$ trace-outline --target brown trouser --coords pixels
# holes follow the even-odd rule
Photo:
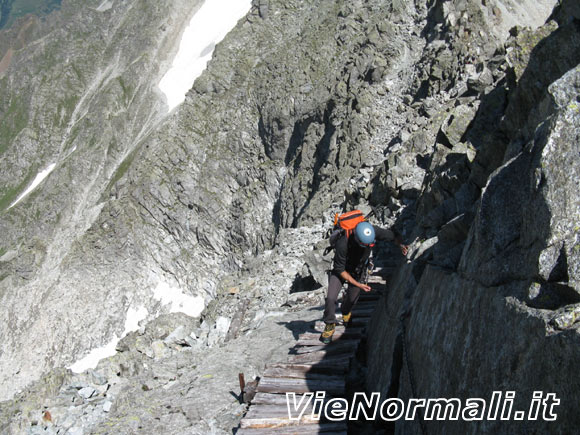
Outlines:
[[[339,276],[331,272],[329,275],[328,291],[325,306],[323,321],[326,323],[336,323],[336,317],[335,312],[337,299],[344,282]],[[356,303],[358,299],[360,291],[358,287],[349,284],[347,288],[345,296],[341,305],[341,311],[343,315],[348,314]]]

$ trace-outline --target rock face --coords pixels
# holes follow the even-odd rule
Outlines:
[[[558,24],[553,22],[535,31],[516,31],[506,43],[508,58],[520,58],[524,63],[511,65],[507,70],[507,78],[513,81],[508,91],[501,82],[482,99],[476,117],[455,136],[469,139],[481,124],[479,118],[491,116],[481,109],[501,92],[505,110],[501,122],[488,127],[488,133],[496,142],[489,148],[485,141],[479,145],[472,164],[462,164],[464,173],[455,171],[465,185],[450,188],[443,184],[445,172],[439,171],[419,197],[417,217],[426,229],[415,228],[416,239],[410,261],[401,266],[391,284],[389,297],[374,318],[370,336],[368,389],[393,397],[458,398],[464,402],[469,398],[491,399],[493,391],[515,391],[514,411],[528,411],[534,391],[556,394],[560,401],[555,410],[558,421],[513,421],[493,421],[475,422],[425,421],[422,428],[418,422],[396,422],[396,433],[498,432],[517,432],[574,431],[579,421],[572,403],[579,380],[574,368],[579,342],[577,264],[579,201],[574,185],[578,180],[578,142],[580,127],[578,104],[580,72],[578,54],[569,53],[556,60],[550,53],[565,51],[578,41],[580,27],[575,19],[569,17]],[[479,171],[485,163],[484,173],[491,172],[481,192],[466,203],[459,196],[467,183],[481,184]],[[437,200],[435,193],[442,188],[456,193],[442,203],[443,209],[435,214],[429,210]],[[449,123],[444,120],[442,131],[448,139]],[[503,151],[503,161],[488,153]],[[423,242],[424,234],[433,237]],[[522,41],[533,41],[531,47]]]
[[[0,161],[0,296],[4,321],[0,327],[3,339],[0,361],[3,387],[0,394],[2,398],[28,382],[49,367],[73,362],[71,356],[104,344],[113,333],[121,334],[128,301],[122,284],[113,289],[118,298],[108,306],[109,315],[102,316],[107,276],[131,274],[132,266],[127,262],[123,271],[84,259],[78,249],[102,249],[106,236],[93,244],[79,241],[99,215],[111,184],[124,175],[139,142],[156,127],[167,109],[158,96],[157,84],[179,36],[166,30],[171,27],[182,28],[198,2],[157,2],[154,6],[139,2],[116,2],[115,7],[103,11],[95,10],[101,2],[69,2],[64,4],[61,11],[42,21],[31,18],[19,28],[3,32],[3,49],[14,50],[9,67],[0,73],[1,102]],[[10,207],[37,174],[53,164],[54,169],[44,182],[16,205]],[[87,269],[100,269],[104,275],[88,278]],[[74,273],[68,265],[75,257],[82,264]],[[64,346],[69,348],[63,360],[58,354]],[[116,332],[110,329],[112,317],[117,319]],[[94,328],[100,331],[90,338],[86,331]],[[73,272],[65,279],[66,270]]]
[[[492,391],[518,391],[513,409],[525,409],[534,391],[554,392],[559,396],[558,431],[572,433],[579,422],[574,407],[579,378],[573,369],[579,348],[578,161],[579,16],[576,2],[534,1],[509,0],[412,2],[390,1],[255,1],[251,11],[217,47],[207,70],[195,83],[181,107],[167,117],[155,87],[177,45],[178,35],[198,4],[131,1],[86,5],[70,1],[48,21],[10,30],[0,49],[13,51],[9,66],[0,72],[2,131],[0,174],[0,293],[2,309],[0,371],[4,399],[30,383],[27,389],[0,405],[0,431],[40,430],[131,433],[139,430],[229,434],[244,410],[232,396],[239,370],[255,377],[272,355],[284,351],[284,337],[320,315],[329,258],[321,255],[333,212],[353,207],[376,207],[375,223],[397,227],[412,249],[390,282],[389,296],[376,313],[369,331],[367,389],[393,397],[490,397]],[[540,433],[552,430],[551,422],[459,422],[425,422],[428,432]],[[101,362],[96,370],[76,375],[62,369],[94,349],[124,335],[133,312],[146,312],[140,324],[117,344],[118,355]],[[9,207],[36,174],[56,161],[55,169],[37,189],[13,207]],[[396,423],[398,433],[422,432],[417,421]],[[385,267],[394,266],[397,258],[379,246]],[[168,295],[179,295],[181,303],[167,301]],[[49,35],[55,24],[67,25]],[[46,406],[52,423],[42,416]]]

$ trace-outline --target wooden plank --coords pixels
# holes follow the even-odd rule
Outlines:
[[[363,301],[359,300],[355,306],[354,309],[358,308],[362,308],[367,309],[374,308],[378,306],[379,302],[376,302],[379,300],[367,300]]]
[[[358,302],[357,302],[356,306],[363,305],[371,305],[371,304],[375,306],[380,303],[381,299],[382,298],[359,298]]]
[[[251,407],[246,416],[240,422],[240,428],[272,428],[284,426],[299,426],[313,424],[318,424],[320,421],[318,414],[313,416],[311,413],[305,413],[300,420],[290,420],[288,413],[287,408],[283,407],[284,414],[275,412],[270,415],[269,411],[262,409],[252,409],[258,407]]]
[[[325,323],[322,321],[316,321],[313,325],[313,329],[316,331],[321,332],[323,331],[325,327]],[[335,328],[335,334],[339,333],[344,333],[346,329],[345,326],[338,324]]]
[[[342,339],[360,339],[363,335],[363,328],[352,328],[344,329],[344,328],[340,331],[335,331],[335,334],[333,336],[333,342]],[[308,344],[302,344],[305,343],[312,343],[312,345],[320,345],[321,342],[319,341],[320,333],[312,332],[307,332],[299,335],[299,339],[296,344],[299,345],[310,345]]]
[[[340,377],[339,378],[331,377],[328,379],[310,379],[288,378],[262,377],[260,380],[257,391],[260,392],[284,394],[288,392],[301,393],[322,391],[326,391],[330,394],[339,396],[345,393],[345,379]]]
[[[319,351],[325,351],[327,355],[343,353],[354,353],[358,347],[360,340],[342,340],[333,342],[327,345],[323,344],[319,341],[317,345],[309,345],[297,348],[296,350],[297,354],[301,354]]]
[[[253,399],[252,398],[251,405],[254,406],[255,404],[274,405],[286,405],[287,401],[286,400],[286,394],[277,394],[271,393],[257,392]],[[300,394],[295,395],[298,401],[303,396]]]
[[[382,295],[374,293],[372,294],[362,294],[362,292],[359,296],[358,302],[359,301],[363,301],[367,302],[367,301],[371,302],[375,301],[380,300]]]
[[[375,310],[375,307],[369,308],[361,307],[357,307],[355,306],[352,311],[353,316],[351,320],[351,322],[359,319],[363,317],[370,317]]]
[[[254,433],[258,434],[275,433],[310,433],[314,434],[319,433],[324,433],[330,435],[330,433],[346,433],[341,431],[346,428],[346,422],[330,422],[324,421],[323,415],[313,414],[313,408],[315,401],[311,399],[304,403],[305,410],[300,420],[290,420],[288,413],[288,406],[285,394],[275,394],[258,392],[252,401],[252,405],[240,423],[241,429],[236,433]],[[302,395],[296,394],[297,405],[303,406],[300,402]],[[324,400],[326,402],[334,397],[326,393]],[[286,428],[290,432],[284,432]]]
[[[333,335],[333,342],[326,344],[326,345],[319,340],[321,334],[315,334],[316,338],[312,339],[304,340],[298,340],[295,345],[295,347],[306,346],[318,346],[325,345],[329,349],[334,349],[349,348],[357,345],[361,341],[360,337],[354,338],[348,338],[334,339]]]
[[[373,301],[381,299],[382,295],[383,294],[378,292],[374,292],[372,293],[359,293],[359,300],[364,300]]]
[[[300,393],[322,391],[326,391],[331,394],[336,395],[343,395],[345,392],[345,381],[343,378],[338,380],[302,379],[265,377],[265,376],[260,379],[257,390],[258,392],[277,393],[295,392]]]
[[[370,297],[365,295],[360,295],[356,305],[354,306],[365,305],[373,305],[379,303],[378,300],[379,302],[382,298],[378,296],[374,296]]]
[[[275,428],[265,428],[261,429],[257,428],[242,428],[237,431],[235,435],[264,435],[268,434],[281,435],[315,435],[319,434],[330,435],[347,435],[347,422],[336,422],[334,423],[326,423],[312,424],[301,426],[291,426]]]
[[[270,377],[290,378],[309,379],[329,380],[334,378],[338,379],[342,379],[342,376],[330,373],[323,373],[311,372],[300,370],[293,369],[288,367],[267,367],[263,373],[263,376]]]
[[[315,334],[316,338],[307,339],[303,339],[296,342],[296,346],[320,346],[324,344],[319,340],[320,334]],[[339,343],[343,340],[335,339],[333,336],[333,341],[331,342],[332,343],[325,346],[331,346],[335,344],[333,343]],[[356,341],[359,342],[360,340],[360,336]]]
[[[333,355],[329,356],[325,351],[318,351],[316,352],[308,353],[304,354],[294,355],[289,356],[288,361],[290,363],[308,363],[330,361],[338,361],[345,360],[350,361],[352,354],[347,354]]]
[[[275,426],[314,424],[320,423],[321,416],[319,408],[317,413],[313,413],[314,401],[310,400],[299,408],[304,408],[304,412],[299,420],[290,419],[289,412],[287,404],[279,405],[257,405],[251,406],[241,422],[241,427],[265,427],[266,425]],[[269,420],[267,424],[265,420]]]
[[[252,400],[252,407],[254,404],[273,405],[280,405],[287,406],[286,395],[287,394],[283,393],[277,394],[273,393],[258,392]],[[325,396],[325,401],[329,400],[335,396],[333,396],[327,393]],[[298,393],[296,395],[296,400],[300,401],[302,394]]]
[[[348,360],[342,359],[336,359],[334,358],[321,361],[292,363],[290,362],[270,364],[266,367],[290,368],[294,370],[301,370],[305,372],[332,373],[342,373],[348,370],[350,363],[350,357]]]
[[[239,304],[236,312],[233,318],[225,338],[225,342],[235,339],[242,324],[244,317],[246,311],[249,305],[250,301],[248,298],[242,300]]]
[[[359,328],[367,325],[370,318],[369,317],[357,318],[352,317],[350,324],[349,322],[349,327]],[[314,326],[314,330],[322,332],[325,327],[325,323],[322,321],[317,321]],[[343,331],[346,329],[344,326],[338,325],[335,330],[335,334],[338,331]]]
[[[252,405],[240,423],[241,428],[262,428],[271,427],[298,426],[314,424],[326,423],[323,413],[323,405],[311,399],[304,403],[296,402],[296,409],[292,416],[300,419],[291,419],[290,417],[288,404],[278,405]]]
[[[261,404],[252,405],[244,417],[244,420],[260,419],[272,417],[289,420],[289,413],[287,403],[282,404],[271,405]],[[319,422],[322,414],[317,413],[313,415],[314,400],[305,401],[304,405],[300,405],[300,409],[304,408],[303,417],[308,416],[310,417],[310,422],[301,422],[299,419],[291,424],[310,424]],[[293,422],[293,420],[289,421]]]
[[[349,327],[366,327],[370,319],[370,317],[360,317],[362,316],[355,317],[353,316],[349,323]]]

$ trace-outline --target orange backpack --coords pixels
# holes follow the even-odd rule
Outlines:
[[[334,230],[339,230],[341,229],[345,231],[347,238],[353,232],[358,223],[362,222],[366,220],[363,214],[360,210],[352,210],[354,211],[347,212],[340,215],[337,213],[335,214],[334,225]]]
[[[354,210],[341,214],[335,213],[334,226],[332,230],[329,230],[328,236],[329,240],[329,245],[325,250],[323,255],[327,255],[330,251],[334,249],[338,240],[345,234],[347,238],[351,235],[358,223],[365,221],[367,220],[360,210]]]

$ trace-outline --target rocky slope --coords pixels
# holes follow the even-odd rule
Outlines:
[[[4,337],[0,359],[5,386],[0,396],[5,398],[14,386],[22,385],[33,377],[34,366],[45,368],[56,362],[53,351],[67,341],[71,344],[80,332],[74,327],[91,307],[91,296],[78,287],[76,280],[60,286],[62,270],[66,269],[67,255],[79,237],[85,233],[99,214],[103,204],[103,194],[125,172],[136,146],[158,123],[166,111],[156,86],[179,39],[179,32],[169,32],[168,28],[182,28],[195,9],[196,3],[157,2],[155,6],[137,2],[117,3],[113,7],[96,9],[103,2],[69,2],[64,3],[61,11],[42,21],[30,17],[20,28],[13,28],[2,33],[2,53],[13,50],[7,70],[0,72],[2,128],[0,135],[0,208],[2,215],[0,222],[0,294],[4,321],[0,328]],[[15,201],[37,174],[49,167],[55,168],[41,185],[15,206]],[[81,282],[96,292],[100,283]],[[22,343],[38,343],[31,349],[22,348]]]
[[[12,96],[0,111],[8,127],[0,175],[4,179],[0,273],[4,338],[0,362],[5,398],[50,368],[67,365],[121,333],[131,310],[147,310],[139,331],[128,334],[116,347],[121,352],[82,376],[56,369],[0,407],[0,429],[16,433],[48,430],[57,433],[160,431],[231,432],[243,411],[232,395],[239,370],[255,376],[275,353],[285,351],[283,337],[318,315],[325,288],[303,292],[324,283],[323,235],[333,211],[368,204],[378,207],[377,223],[396,226],[413,246],[407,262],[401,266],[370,329],[368,390],[401,397],[489,397],[492,390],[518,390],[518,408],[534,389],[557,392],[562,402],[558,430],[567,434],[576,424],[573,396],[578,378],[572,368],[578,346],[577,225],[578,62],[578,6],[565,0],[544,26],[555,1],[315,2],[257,0],[250,13],[217,48],[207,71],[197,80],[182,107],[162,121],[163,104],[153,89],[167,55],[176,44],[166,28],[179,29],[196,6],[159,4],[150,10],[136,2],[116,3],[103,13],[70,3],[52,19],[74,28],[42,39],[51,22],[7,39],[26,41],[0,82]],[[16,86],[15,73],[32,66],[50,43],[64,46],[48,77],[33,71],[30,93]],[[190,318],[158,296],[160,292],[182,294],[203,302],[202,318]],[[7,208],[33,175],[54,161],[58,165],[40,188],[11,209]],[[69,52],[79,53],[88,78],[74,87],[74,75],[60,77]],[[498,432],[495,422],[475,426],[429,424],[428,432]],[[101,29],[102,41],[74,36],[76,23]],[[75,97],[68,110],[33,101],[53,102],[68,91]],[[509,431],[546,431],[555,426],[515,425]],[[421,432],[417,422],[398,422],[400,433]],[[123,25],[141,25],[160,33],[132,32]],[[77,45],[85,40],[99,47],[98,54]],[[131,45],[121,42],[137,33],[145,40]],[[412,364],[413,388],[407,381]]]

